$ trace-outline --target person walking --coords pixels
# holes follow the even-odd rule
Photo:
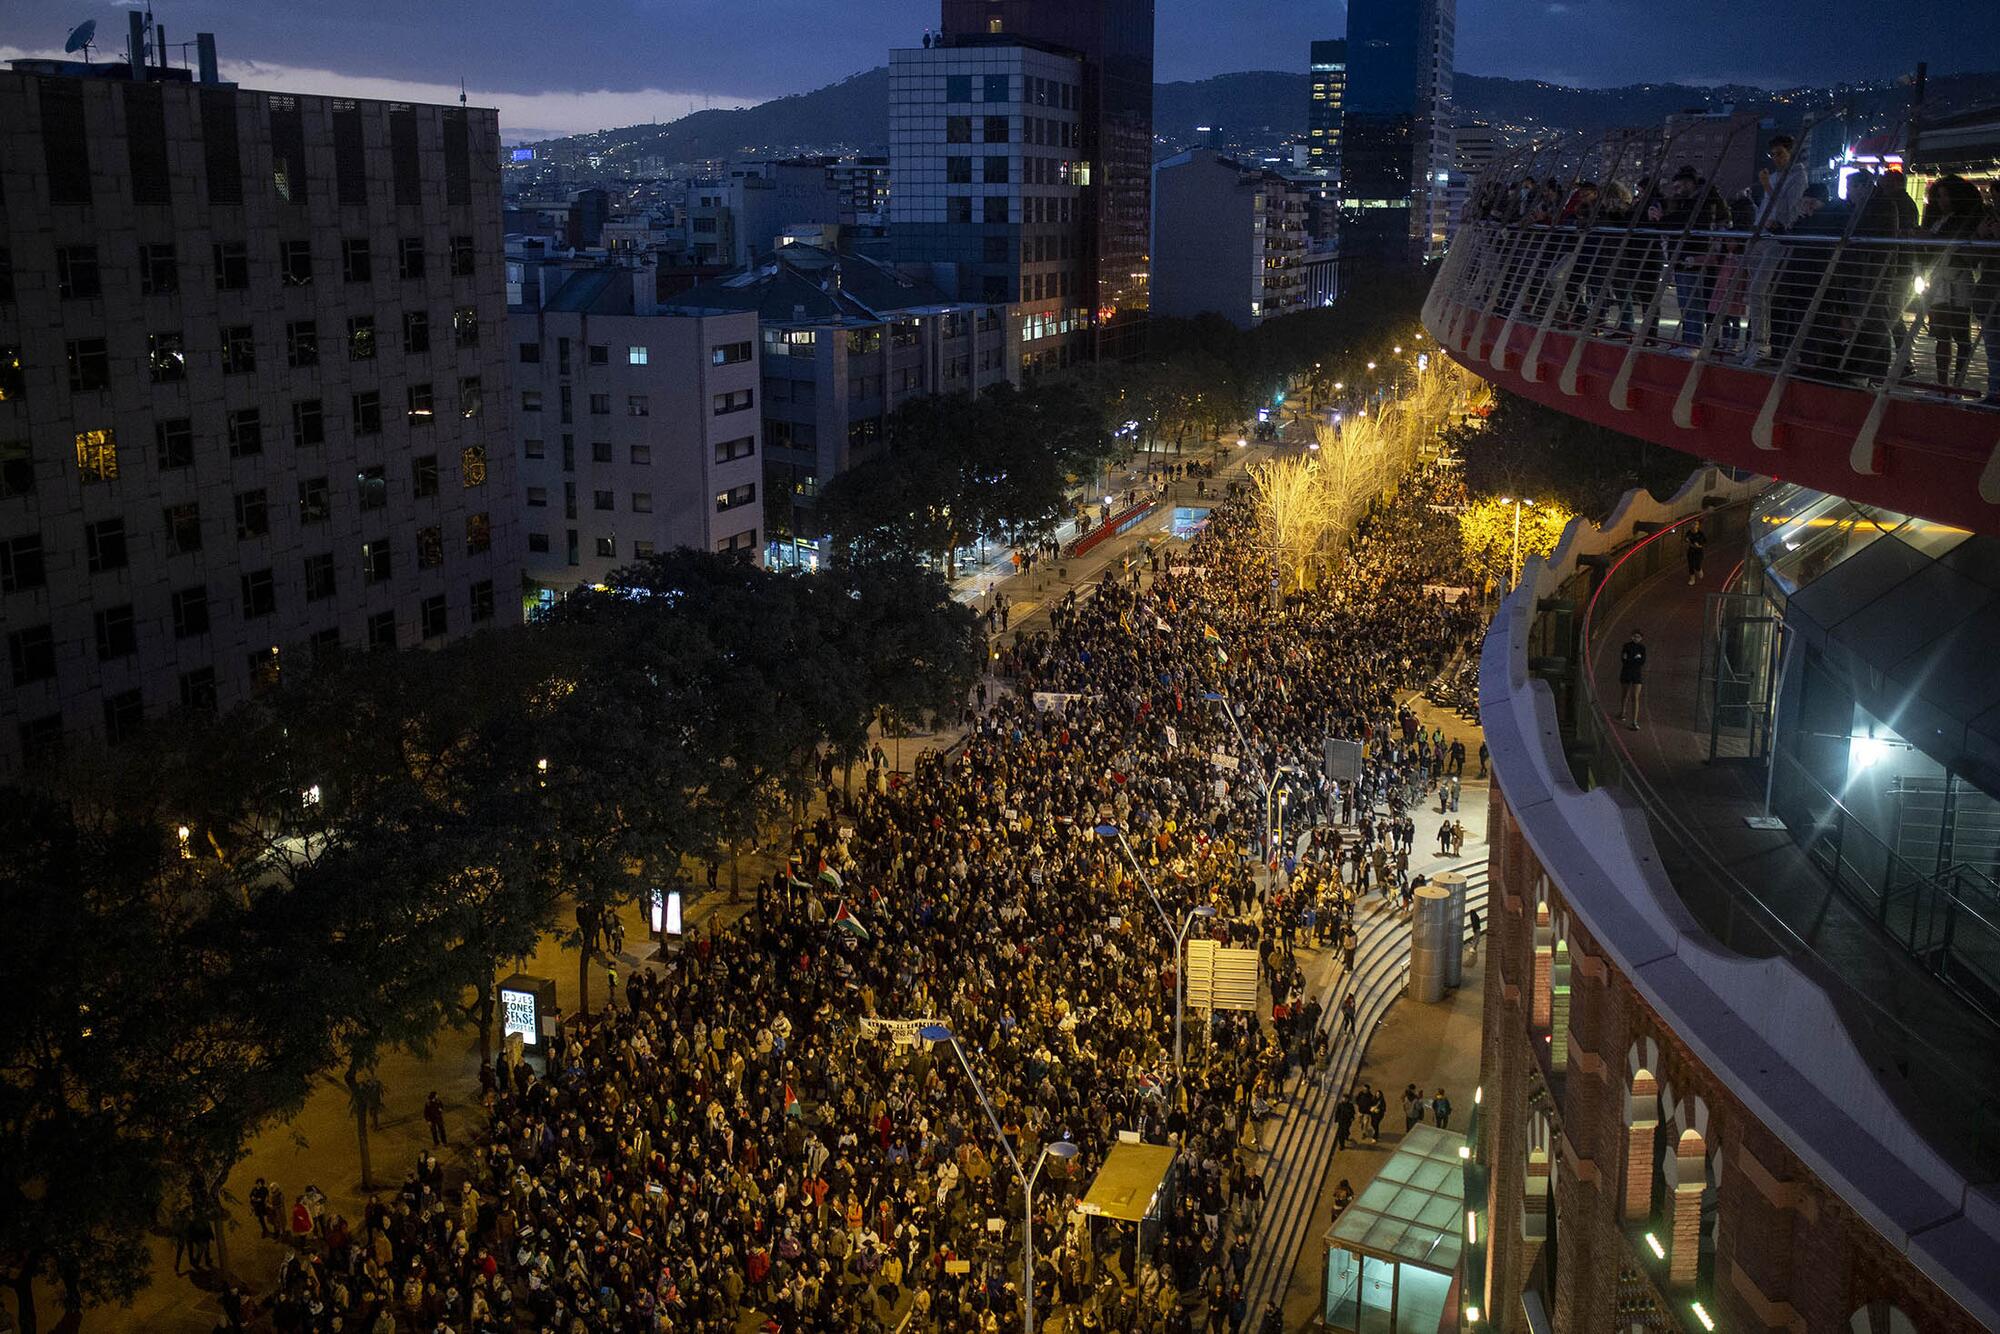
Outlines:
[[[1701,522],[1698,518],[1690,527],[1685,537],[1685,557],[1688,574],[1687,583],[1692,586],[1699,582],[1702,576],[1705,554],[1706,538]]]
[[[1357,1113],[1355,1103],[1351,1095],[1344,1092],[1336,1104],[1334,1115],[1336,1131],[1332,1152],[1337,1154],[1348,1146],[1352,1125]]]
[[[1443,1088],[1439,1087],[1430,1102],[1433,1123],[1441,1130],[1447,1129],[1452,1109],[1452,1105]]]
[[[1406,1136],[1417,1124],[1423,1123],[1427,1108],[1426,1101],[1415,1084],[1407,1084],[1403,1099],[1403,1107],[1405,1118],[1405,1132]]]
[[[1622,690],[1618,721],[1626,722],[1630,730],[1639,731],[1639,712],[1647,652],[1642,632],[1635,628],[1621,649],[1619,679]]]
[[[423,1108],[423,1115],[431,1130],[433,1146],[443,1146],[448,1144],[444,1118],[444,1109],[438,1093],[434,1090],[429,1093]]]
[[[1485,778],[1487,774],[1487,768],[1490,752],[1486,741],[1482,738],[1477,751],[1478,766],[1477,778]]]

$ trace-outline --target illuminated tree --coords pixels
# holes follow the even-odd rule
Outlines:
[[[1510,498],[1489,497],[1472,503],[1459,514],[1461,544],[1467,564],[1488,588],[1510,586],[1516,571],[1515,523],[1519,518],[1518,561],[1523,565],[1533,556],[1545,556],[1553,551],[1573,514],[1558,501],[1533,502],[1524,500],[1518,505]]]

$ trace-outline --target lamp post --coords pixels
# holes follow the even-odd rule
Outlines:
[[[1510,591],[1518,581],[1520,566],[1520,536],[1521,514],[1523,507],[1531,507],[1536,503],[1531,500],[1502,497],[1502,502],[1513,505],[1512,550],[1509,585]]]
[[[1035,1334],[1033,1221],[1034,1213],[1034,1187],[1044,1165],[1051,1156],[1066,1161],[1076,1156],[1080,1148],[1074,1143],[1065,1139],[1044,1145],[1031,1171],[1023,1171],[1020,1161],[1003,1133],[994,1110],[983,1091],[958,1040],[947,1026],[930,1024],[919,1030],[919,1036],[927,1041],[948,1043],[968,1078],[1002,1150],[1023,1187],[1025,1204],[1022,1273],[1024,1334]]]
[[[1284,766],[1279,766],[1279,770],[1263,783],[1262,789],[1264,800],[1266,817],[1263,830],[1262,849],[1264,860],[1268,861],[1274,850],[1272,830],[1274,797],[1280,773],[1284,772]],[[1203,699],[1221,704],[1243,748],[1246,758],[1254,764],[1256,757],[1251,751],[1232,706],[1227,697],[1217,692],[1203,692]]]
[[[1123,833],[1116,825],[1106,823],[1095,826],[1094,832],[1101,838],[1113,838],[1124,852],[1137,877],[1174,942],[1175,996],[1175,1028],[1174,1061],[1177,1082],[1183,1076],[1183,998],[1185,987],[1184,942],[1194,920],[1215,917],[1215,908],[1202,904],[1189,909],[1178,930],[1167,915],[1161,900],[1153,889]]]

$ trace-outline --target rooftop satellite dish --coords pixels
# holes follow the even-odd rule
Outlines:
[[[68,36],[64,50],[67,55],[80,51],[84,52],[87,63],[89,56],[89,48],[93,42],[97,24],[95,19],[86,19],[75,27]]]

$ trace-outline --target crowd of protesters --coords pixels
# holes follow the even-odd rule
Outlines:
[[[1839,192],[1809,179],[1790,135],[1777,135],[1751,184],[1727,192],[1691,163],[1636,178],[1497,177],[1484,181],[1466,205],[1463,220],[1550,229],[1531,262],[1501,280],[1500,301],[1509,306],[1525,281],[1537,315],[1551,301],[1564,324],[1614,336],[1634,334],[1687,351],[1700,347],[1748,366],[1791,358],[1795,372],[1826,379],[1880,383],[1893,373],[1898,383],[2000,407],[2000,183],[1947,172],[1926,182],[1920,208],[1901,172],[1855,167]],[[1973,379],[1975,348],[1985,352],[1983,383]],[[1674,318],[1663,313],[1670,290]],[[1915,364],[1928,349],[1929,367]]]
[[[1466,750],[1422,729],[1399,701],[1477,639],[1478,611],[1435,590],[1464,582],[1449,505],[1463,498],[1450,470],[1425,469],[1374,510],[1327,581],[1274,609],[1248,499],[1224,498],[1192,541],[1167,545],[1052,605],[1049,627],[997,636],[997,688],[957,748],[921,759],[907,781],[826,781],[824,814],[794,831],[789,866],[774,877],[758,911],[724,934],[696,934],[660,970],[630,969],[612,1006],[558,1031],[545,1060],[502,1060],[481,1072],[488,1122],[459,1175],[431,1152],[352,1221],[311,1200],[259,1202],[292,1245],[274,1293],[254,1309],[230,1292],[224,1324],[263,1322],[282,1331],[871,1331],[995,1332],[1020,1323],[1023,1198],[1007,1149],[1026,1167],[1062,1139],[1081,1147],[1064,1172],[1052,1158],[1036,1189],[1036,1305],[1074,1330],[1182,1331],[1257,1328],[1242,1287],[1260,1199],[1258,1124],[1356,1007],[1306,995],[1298,946],[1344,944],[1349,973],[1361,895],[1406,890],[1416,817],[1435,786],[1445,823]],[[1161,924],[1209,907],[1196,932],[1261,950],[1269,1009],[1189,1015],[1184,1074],[1174,1068],[1174,952]],[[1176,1178],[1160,1217],[1143,1227],[1085,1217],[1072,1208],[1122,1131],[1178,1147]],[[1328,734],[1368,741],[1359,781],[1329,780],[1320,748]],[[918,1035],[928,1022],[952,1029],[997,1112],[1004,1149],[949,1046]],[[1286,846],[1266,847],[1266,787],[1275,776],[1290,786]]]

